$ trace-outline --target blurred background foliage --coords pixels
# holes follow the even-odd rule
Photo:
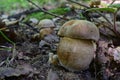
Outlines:
[[[29,3],[25,0],[0,0],[0,10],[3,11],[9,11],[15,9],[24,7],[22,8],[28,8],[29,7]]]
[[[6,11],[18,8],[18,7],[23,8],[29,8],[31,4],[28,3],[27,0],[0,0],[0,10],[2,10]],[[58,0],[32,0],[32,1],[41,6],[43,6],[43,5],[48,3],[52,3],[55,4],[52,2],[56,2]]]
[[[32,5],[28,3],[27,0],[0,0],[0,11],[4,11],[3,10],[5,11],[9,11],[13,9],[22,8],[30,8],[31,6]],[[54,4],[63,2],[66,0],[31,0],[40,6],[43,6],[45,4]],[[75,0],[78,1],[91,1],[89,0]]]
[[[35,6],[30,3],[26,0],[0,0],[0,13],[6,13],[10,15],[18,13],[23,11],[24,10],[29,9],[35,7]],[[59,8],[57,7],[66,1],[67,0],[30,0],[32,1],[38,5],[38,6],[43,7],[45,5],[51,6],[51,5],[55,7],[56,8],[54,8],[51,10],[48,11],[51,12],[55,14],[61,15],[66,13],[66,12],[70,10],[67,8]],[[37,12],[39,13],[34,13],[30,15],[27,16],[26,20],[27,20],[31,18],[43,19],[46,18],[52,18],[54,17],[48,14],[44,14],[43,12]],[[73,0],[78,2],[83,1],[85,2],[86,1],[91,1],[89,0]]]

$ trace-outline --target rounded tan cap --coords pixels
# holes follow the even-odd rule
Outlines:
[[[44,28],[46,28],[55,27],[54,22],[52,20],[48,19],[44,19],[40,21],[38,25],[39,29]]]
[[[85,20],[71,20],[69,21],[64,24],[63,25],[58,32],[59,37],[60,36],[72,38],[83,39],[91,39],[95,41],[98,41],[99,37],[99,30],[96,26],[96,25],[89,21]]]

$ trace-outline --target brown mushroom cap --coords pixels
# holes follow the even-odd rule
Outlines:
[[[89,39],[97,41],[99,38],[99,31],[95,24],[94,24],[91,22],[84,20],[72,20],[70,21],[69,21],[64,24],[63,25],[58,32],[58,35],[64,37],[74,38],[81,39]]]
[[[44,28],[50,28],[51,26],[51,28],[54,27],[55,27],[54,22],[52,20],[48,19],[44,19],[40,21],[38,25],[38,27],[39,29]]]

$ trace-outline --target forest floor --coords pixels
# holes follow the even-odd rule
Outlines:
[[[106,21],[105,19],[101,18],[101,15],[98,13],[85,13],[86,8],[84,5],[85,9],[79,9],[74,7],[65,8],[68,6],[64,6],[66,12],[63,12],[62,15],[56,16],[55,13],[50,14],[50,13],[46,11],[49,11],[49,7],[54,8],[55,8],[55,6],[53,7],[48,5],[41,8],[37,7],[37,9],[35,8],[34,10],[34,7],[28,10],[24,10],[22,9],[14,11],[12,12],[18,12],[17,14],[9,15],[1,12],[0,15],[0,80],[120,80],[120,36],[119,38],[120,32],[120,10],[119,12],[116,16],[116,24],[117,34],[114,30],[113,25]],[[60,38],[57,34],[57,33],[59,29],[63,24],[69,20],[73,20],[71,19],[85,19],[89,21],[93,22],[98,26],[100,33],[100,38],[98,42],[96,42],[97,46],[97,49],[95,53],[95,56],[90,65],[88,69],[86,70],[76,72],[72,72],[59,65],[54,65],[49,62],[49,54],[52,53],[57,54],[57,49],[59,42]],[[54,29],[54,33],[51,39],[51,34],[46,36],[42,39],[39,38],[41,34],[39,34],[39,27],[38,23],[43,19],[46,19],[46,16],[50,19],[52,20],[56,27]],[[43,13],[40,13],[40,18],[41,20],[38,20],[37,18],[29,16],[29,19],[28,16],[29,15],[34,13],[34,17],[35,16],[39,17],[36,13],[37,12],[44,12],[50,15],[55,16],[53,17],[49,16]],[[110,20],[114,17],[110,15],[112,14],[106,13],[102,13],[101,11],[103,18],[103,15],[107,16],[104,18],[108,18],[107,20]]]

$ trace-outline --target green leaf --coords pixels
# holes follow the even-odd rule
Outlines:
[[[85,10],[91,12],[101,11],[106,12],[110,12],[114,13],[116,10],[112,8],[93,8]]]
[[[107,7],[117,8],[120,8],[120,3],[116,4],[113,4]]]
[[[64,11],[70,11],[72,9],[70,8],[64,8]]]
[[[8,47],[4,47],[6,48],[0,48],[0,50],[3,50],[12,51],[12,49]]]
[[[12,41],[0,30],[0,34],[9,42],[14,45],[16,44]]]

